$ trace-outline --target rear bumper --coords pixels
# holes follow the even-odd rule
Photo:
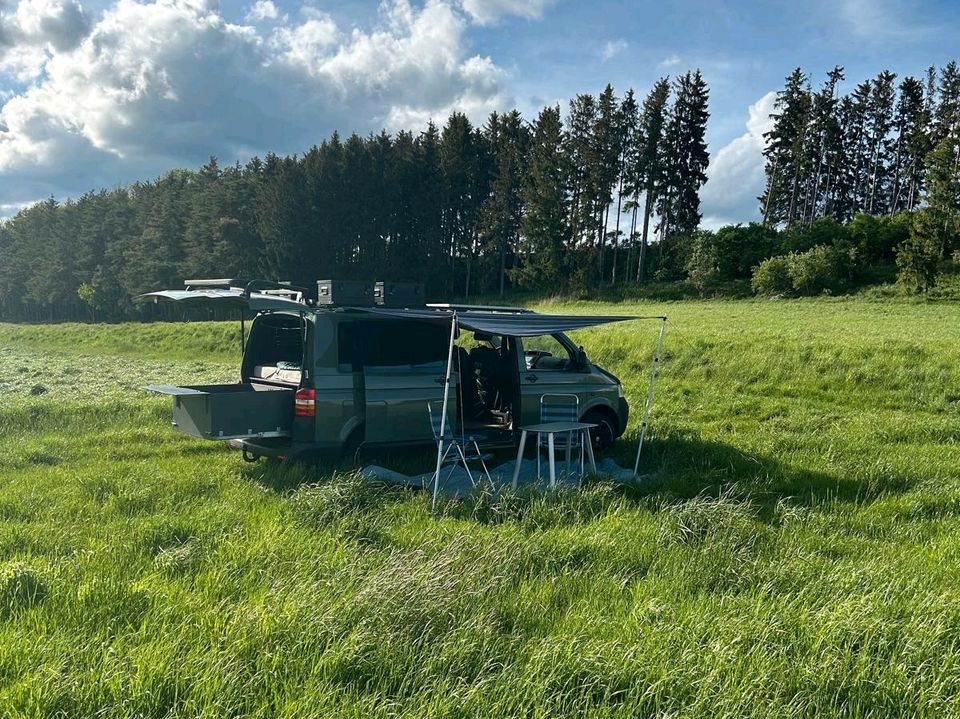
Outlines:
[[[266,438],[262,439],[242,439],[232,440],[228,443],[232,448],[245,451],[247,455],[254,457],[264,457],[285,460],[301,461],[338,460],[342,449],[341,445],[337,443],[298,443],[282,438],[273,439]]]

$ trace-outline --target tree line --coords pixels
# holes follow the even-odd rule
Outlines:
[[[0,320],[118,319],[155,316],[132,300],[136,295],[199,277],[284,279],[309,287],[319,278],[423,281],[431,297],[472,297],[522,289],[541,292],[594,294],[606,287],[677,281],[702,294],[724,294],[733,285],[767,295],[815,294],[897,279],[912,290],[930,290],[941,272],[960,268],[960,70],[954,61],[917,79],[884,71],[842,95],[843,68],[833,68],[817,88],[801,68],[791,72],[777,96],[764,151],[767,184],[758,202],[762,222],[700,230],[700,191],[706,181],[709,89],[698,70],[657,81],[641,101],[631,88],[620,97],[609,84],[598,94],[577,94],[564,109],[549,105],[529,122],[518,112],[494,113],[479,127],[460,112],[418,133],[331,136],[299,156],[267,156],[221,168],[215,158],[196,171],[175,170],[151,182],[87,194],[61,204],[52,198],[26,208],[0,226]]]
[[[877,265],[896,266],[898,280],[914,290],[929,290],[942,270],[952,268],[952,254],[960,249],[960,69],[954,60],[941,69],[930,67],[923,78],[907,76],[897,82],[897,75],[887,69],[855,86],[848,94],[840,95],[839,84],[845,79],[843,67],[834,67],[815,89],[810,76],[798,67],[786,79],[784,88],[778,93],[770,131],[765,134],[766,188],[759,200],[764,223],[800,237],[817,227],[818,245],[773,258],[761,268],[755,288],[765,293],[787,292],[804,293],[790,275],[802,275],[815,265],[819,274],[832,273],[835,286],[873,277]],[[860,217],[859,225],[871,224],[867,217],[887,218],[874,240],[851,244],[849,226]]]
[[[700,223],[700,192],[709,158],[705,141],[709,90],[699,70],[658,80],[641,102],[632,89],[619,96],[609,84],[600,94],[577,94],[562,113],[559,105],[546,107],[529,123],[516,110],[492,115],[476,128],[464,114],[454,111],[440,128],[432,123],[423,131],[329,137],[301,155],[256,158],[222,168],[214,158],[196,171],[175,169],[154,181],[90,193],[62,203],[52,198],[24,209],[0,226],[0,318],[11,320],[116,319],[144,316],[132,298],[146,291],[181,286],[185,279],[201,277],[267,278],[311,286],[317,278],[424,281],[431,296],[472,296],[522,288],[550,292],[582,291],[616,283],[641,282],[657,273],[674,239],[694,232]]]

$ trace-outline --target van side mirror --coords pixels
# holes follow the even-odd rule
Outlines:
[[[582,346],[579,346],[576,355],[576,361],[578,369],[585,369],[589,364],[586,352]]]

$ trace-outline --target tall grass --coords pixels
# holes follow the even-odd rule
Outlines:
[[[515,716],[960,716],[960,430],[960,330],[947,306],[833,300],[618,306],[551,303],[551,311],[667,313],[671,318],[642,485],[622,489],[598,481],[579,491],[479,494],[431,510],[425,494],[367,483],[350,471],[246,463],[218,444],[183,438],[170,431],[168,402],[135,389],[151,381],[232,381],[237,367],[218,325],[208,326],[211,351],[204,351],[203,325],[176,347],[159,340],[141,357],[133,351],[151,327],[87,328],[84,342],[66,330],[0,327],[0,704],[12,716],[492,717]],[[577,336],[591,356],[623,379],[638,413],[656,328],[638,323],[603,328]],[[636,423],[612,452],[621,461],[632,460]]]

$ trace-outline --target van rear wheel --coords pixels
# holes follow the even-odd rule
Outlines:
[[[359,456],[364,436],[363,427],[357,427],[348,436],[342,447],[340,457],[342,462],[349,464],[357,464],[359,461]]]
[[[586,413],[583,418],[583,422],[598,425],[589,431],[594,449],[598,451],[603,451],[610,447],[613,443],[617,435],[617,421],[611,414],[600,409],[593,409]]]

